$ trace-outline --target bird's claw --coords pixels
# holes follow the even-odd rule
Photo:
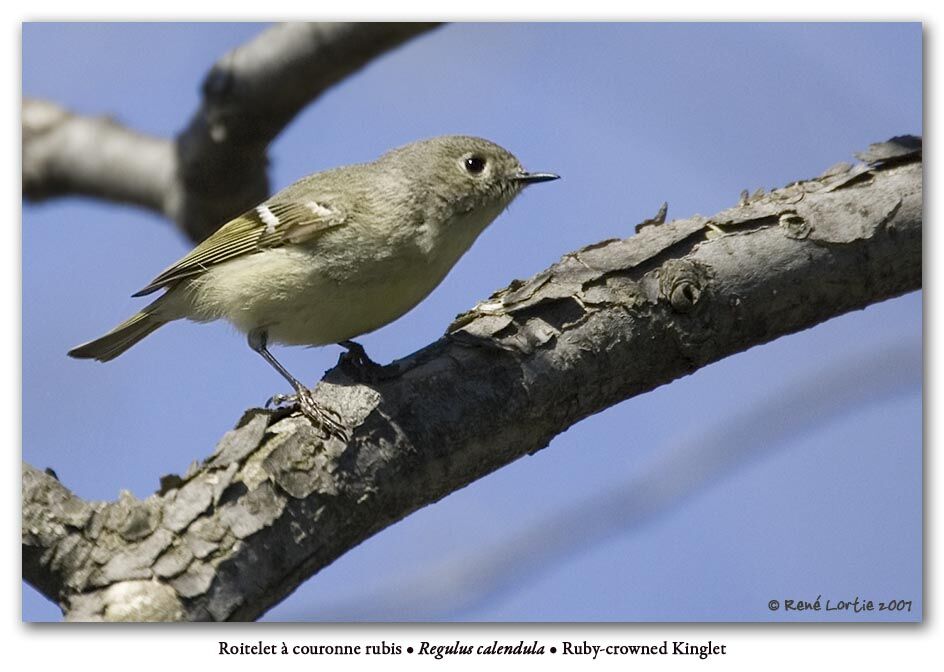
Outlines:
[[[345,442],[349,441],[349,436],[339,414],[335,411],[317,403],[308,389],[301,389],[295,395],[278,394],[274,395],[267,400],[266,407],[287,408],[295,407],[304,415],[320,430],[324,433],[324,438],[336,437]]]
[[[265,408],[277,408],[286,405],[288,406],[297,404],[297,395],[289,395],[278,393],[268,399],[265,404]]]

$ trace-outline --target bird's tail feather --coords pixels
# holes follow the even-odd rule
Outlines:
[[[156,309],[161,300],[157,300],[101,337],[73,348],[67,354],[72,357],[83,359],[95,359],[102,362],[110,361],[118,356],[168,321],[159,317]]]

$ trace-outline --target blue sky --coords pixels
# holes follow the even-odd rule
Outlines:
[[[267,615],[268,620],[353,619],[807,621],[814,617],[767,610],[769,599],[906,599],[915,602],[911,614],[817,615],[850,620],[918,619],[921,612],[921,293],[913,293],[752,349],[588,419],[555,439],[546,450],[517,462],[392,526],[333,563]],[[428,300],[398,322],[359,339],[378,362],[400,357],[439,337],[452,318],[512,279],[528,277],[579,246],[631,232],[667,199],[670,218],[712,213],[734,204],[741,189],[772,188],[817,173],[877,140],[922,130],[922,37],[920,24],[740,24],[462,24],[443,27],[389,54],[331,91],[297,118],[271,147],[272,185],[277,189],[312,171],[373,158],[392,146],[445,132],[481,135],[510,148],[529,169],[557,171],[564,179],[530,189],[497,220]],[[52,466],[66,485],[85,498],[114,499],[123,488],[142,498],[156,490],[159,477],[205,457],[241,414],[286,386],[229,326],[174,323],[108,365],[68,359],[67,349],[104,332],[143,304],[129,296],[190,246],[159,216],[128,207],[72,198],[23,207],[23,457],[38,467]],[[80,113],[109,115],[140,131],[170,136],[185,124],[198,103],[201,77],[221,54],[261,31],[260,24],[25,24],[23,34],[23,94],[54,100]],[[340,348],[276,350],[288,369],[310,383],[336,362]],[[24,620],[57,620],[58,609],[26,586],[23,593]]]

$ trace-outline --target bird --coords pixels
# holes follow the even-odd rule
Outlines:
[[[101,337],[69,350],[69,357],[109,362],[163,325],[183,318],[200,323],[223,319],[247,335],[248,344],[292,386],[299,409],[315,423],[328,428],[339,425],[312,397],[309,390],[269,352],[269,344],[316,346],[339,343],[361,364],[372,363],[354,338],[380,328],[410,311],[438,285],[481,233],[528,185],[559,179],[555,173],[526,171],[511,152],[488,140],[471,136],[445,135],[411,143],[385,153],[373,162],[349,165],[307,175],[221,227],[132,296],[140,297],[164,290],[157,299]]]

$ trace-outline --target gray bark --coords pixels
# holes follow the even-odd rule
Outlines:
[[[34,202],[65,195],[84,195],[141,206],[162,213],[169,211],[164,199],[174,191],[175,173],[174,147],[171,141],[131,131],[112,119],[101,117],[84,117],[73,114],[55,103],[25,98],[22,107],[22,162],[23,196]]]
[[[202,104],[175,140],[147,136],[129,130],[110,119],[78,117],[50,102],[23,99],[23,194],[34,201],[67,195],[85,195],[138,205],[160,212],[174,221],[192,240],[200,241],[224,222],[258,204],[269,195],[267,147],[300,110],[330,88],[383,53],[438,25],[426,23],[290,23],[275,26],[222,57],[204,79]]]
[[[542,449],[555,436],[582,419],[727,356],[841,314],[922,287],[922,170],[920,140],[902,138],[873,147],[858,167],[840,164],[820,177],[751,198],[708,219],[697,217],[661,225],[657,217],[630,239],[604,241],[565,255],[558,263],[527,281],[516,281],[457,319],[443,338],[391,366],[398,374],[373,384],[356,384],[337,369],[330,371],[314,393],[320,402],[337,410],[349,429],[349,441],[322,438],[303,417],[251,408],[212,454],[183,476],[164,477],[161,491],[141,502],[128,495],[112,503],[81,501],[50,474],[23,466],[23,568],[25,578],[76,620],[248,620],[257,618],[313,574],[368,537],[419,508],[520,457]]]

